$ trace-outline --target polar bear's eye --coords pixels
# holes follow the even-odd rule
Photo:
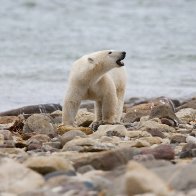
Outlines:
[[[108,51],[108,54],[112,54],[111,50],[109,53]]]

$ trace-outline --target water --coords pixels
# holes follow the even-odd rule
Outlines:
[[[44,103],[62,103],[65,92],[68,72],[72,62],[84,54],[99,50],[108,49],[114,49],[125,50],[127,53],[125,64],[127,68],[128,78],[127,97],[135,96],[148,97],[154,97],[163,95],[176,98],[192,96],[196,96],[196,0],[126,0],[122,1],[116,0],[111,1],[101,0],[51,0],[0,0],[0,102],[0,111],[14,108],[26,105]]]

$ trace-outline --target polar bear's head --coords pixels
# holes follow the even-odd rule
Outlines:
[[[88,62],[96,67],[101,67],[103,69],[108,70],[112,69],[116,67],[120,67],[124,66],[124,63],[122,61],[125,57],[126,56],[126,52],[122,51],[106,50],[102,50],[104,51],[100,51],[92,53],[88,55],[87,56]]]

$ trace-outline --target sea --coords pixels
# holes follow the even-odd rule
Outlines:
[[[68,74],[72,63],[77,59],[85,54],[101,50],[109,49],[126,51],[127,55],[125,61],[125,66],[128,77],[128,82],[126,92],[126,99],[133,97],[140,97],[151,98],[160,96],[164,96],[181,99],[196,96],[196,0],[80,0],[0,0],[0,112],[11,109],[28,105],[51,103],[58,103],[62,104],[66,90]]]

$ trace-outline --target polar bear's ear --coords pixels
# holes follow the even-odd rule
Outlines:
[[[88,60],[89,63],[93,63],[95,61],[93,59],[89,57]]]

